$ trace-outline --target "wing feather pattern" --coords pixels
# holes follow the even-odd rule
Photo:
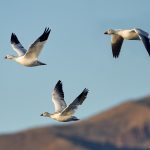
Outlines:
[[[44,46],[44,45],[48,38],[51,31],[51,29],[47,28],[46,27],[42,35],[29,47],[29,49],[26,54],[25,57],[36,58],[37,58],[42,50],[42,49]]]
[[[145,48],[146,48],[147,51],[150,57],[150,44],[148,36],[148,32],[146,35],[146,32],[140,29],[136,29],[134,30],[139,36],[139,37],[143,43]]]
[[[26,51],[26,50],[19,41],[16,35],[14,34],[16,33],[12,33],[10,43],[11,41],[11,45],[12,47],[18,55],[18,56],[22,56],[25,55]]]
[[[114,58],[120,57],[119,56],[122,45],[123,41],[123,38],[121,36],[117,35],[112,35],[112,42],[111,40],[112,46],[112,53]]]
[[[59,80],[56,85],[52,93],[52,102],[54,103],[55,111],[56,112],[60,112],[66,108],[67,106],[64,100],[64,94],[62,84],[63,83]]]
[[[74,114],[76,109],[77,109],[79,105],[81,105],[86,98],[88,93],[88,89],[85,88],[79,96],[67,107],[62,111],[61,115],[73,115]]]

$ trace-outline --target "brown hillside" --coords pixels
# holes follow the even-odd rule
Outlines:
[[[61,150],[100,150],[98,149],[105,150],[143,150],[150,146],[150,97],[148,97],[132,102],[128,102],[120,105],[100,114],[94,116],[90,118],[83,121],[80,121],[74,124],[62,126],[52,126],[32,129],[14,134],[2,135],[0,137],[0,150],[57,150],[61,148]]]

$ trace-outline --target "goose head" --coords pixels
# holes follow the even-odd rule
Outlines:
[[[50,117],[50,114],[47,112],[45,112],[40,115],[41,116],[46,117]]]
[[[115,30],[111,29],[108,29],[108,30],[103,33],[105,34],[109,34],[107,35],[115,34]]]
[[[15,57],[16,56],[10,55],[6,55],[4,58],[6,59],[13,60]]]

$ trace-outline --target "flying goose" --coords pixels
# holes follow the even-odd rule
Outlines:
[[[88,89],[85,88],[82,92],[71,104],[67,106],[65,101],[64,98],[64,94],[62,84],[63,83],[59,80],[55,86],[55,87],[52,93],[52,102],[54,103],[55,111],[53,114],[51,114],[47,112],[42,113],[41,116],[47,117],[51,118],[60,122],[64,122],[75,121],[80,120],[76,117],[72,115],[74,114],[76,109],[77,109],[79,105],[81,105],[86,98],[88,93]]]
[[[136,28],[132,29],[124,29],[126,30],[120,29],[116,30],[110,29],[103,33],[105,34],[112,35],[111,43],[112,45],[112,49],[113,57],[117,58],[119,55],[123,41],[124,39],[129,40],[141,40],[143,43],[149,55],[150,55],[150,44],[148,36],[149,34],[141,29]]]
[[[12,60],[15,61],[20,64],[25,66],[30,67],[42,65],[46,65],[46,64],[39,61],[38,58],[39,55],[42,50],[43,47],[49,36],[51,29],[47,28],[46,27],[42,35],[32,44],[31,45],[28,50],[25,49],[19,41],[16,35],[14,34],[16,33],[12,33],[10,43],[11,41],[11,45],[13,49],[14,49],[17,54],[17,56],[10,55],[6,55],[5,58],[6,59]]]

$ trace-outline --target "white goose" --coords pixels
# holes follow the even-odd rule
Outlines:
[[[7,59],[15,61],[20,64],[25,66],[30,67],[42,65],[46,65],[46,64],[39,61],[38,58],[39,55],[43,47],[49,36],[51,30],[49,28],[45,28],[45,29],[42,35],[30,46],[28,50],[25,49],[19,41],[17,37],[14,33],[12,33],[11,38],[11,45],[14,50],[15,50],[18,55],[19,56],[7,55],[6,54],[5,59]]]
[[[124,39],[129,40],[141,40],[143,43],[149,55],[150,55],[150,44],[148,36],[149,34],[146,32],[140,29],[136,28],[132,29],[128,29],[122,30],[124,29],[115,30],[111,29],[107,30],[104,34],[112,35],[112,41],[111,39],[112,49],[113,57],[117,58],[119,55],[123,41]]]
[[[74,114],[76,109],[77,109],[79,105],[81,105],[86,98],[88,93],[88,89],[85,88],[82,92],[71,104],[67,106],[65,101],[64,100],[64,94],[62,86],[62,82],[59,80],[56,85],[52,93],[52,100],[54,104],[55,108],[55,112],[52,114],[51,114],[47,112],[42,113],[41,116],[47,117],[51,118],[60,122],[64,122],[75,121],[80,120],[76,117],[72,115]]]

